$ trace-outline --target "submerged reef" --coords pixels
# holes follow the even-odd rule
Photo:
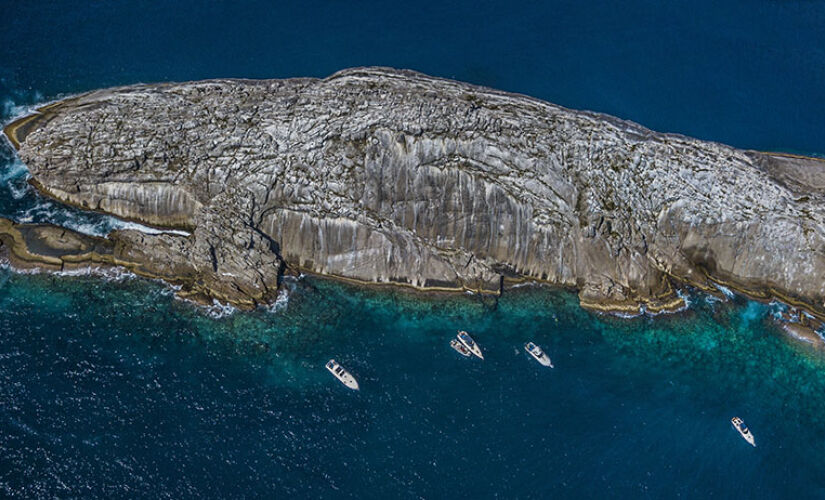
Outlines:
[[[369,283],[399,284],[424,289],[499,292],[509,284],[530,279],[576,289],[583,307],[628,313],[677,309],[685,305],[676,288],[685,284],[716,293],[719,284],[761,299],[776,297],[825,318],[825,204],[825,162],[808,158],[749,151],[672,134],[663,134],[607,115],[566,109],[537,99],[415,73],[384,68],[354,68],[323,79],[227,80],[137,85],[94,91],[53,103],[8,125],[4,131],[31,172],[31,183],[44,194],[70,204],[159,227],[189,230],[189,235],[119,230],[102,239],[64,236],[96,250],[70,250],[68,259],[126,266],[136,273],[175,282],[186,297],[249,307],[274,299],[284,272],[310,272]],[[31,246],[45,228],[4,222],[0,227],[6,251],[29,263],[39,252],[58,260],[50,238],[49,251]]]

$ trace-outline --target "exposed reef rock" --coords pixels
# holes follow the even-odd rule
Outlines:
[[[389,68],[361,68],[342,71],[325,79],[229,80],[131,86],[97,91],[65,99],[5,128],[39,190],[64,202],[157,226],[188,229],[192,236],[116,231],[103,246],[119,261],[146,274],[185,284],[185,292],[247,307],[275,296],[281,272],[302,270],[372,283],[393,283],[425,288],[498,292],[506,281],[529,279],[577,288],[584,307],[631,312],[679,308],[683,303],[673,288],[681,282],[709,290],[713,281],[758,297],[775,296],[825,317],[825,210],[823,206],[825,164],[817,160],[758,153],[675,135],[655,133],[636,124],[596,113],[573,111],[531,98]]]
[[[262,291],[244,290],[238,291],[233,283],[222,280],[212,275],[202,276],[196,267],[186,260],[186,246],[181,244],[183,237],[165,234],[151,235],[132,230],[115,231],[106,238],[84,235],[59,226],[48,224],[17,224],[5,218],[0,218],[0,255],[17,268],[59,271],[93,268],[103,269],[114,267],[124,268],[143,277],[161,279],[179,286],[178,295],[206,304],[216,299],[243,307],[250,308],[260,302],[274,298],[278,281],[267,283]],[[271,259],[261,258],[257,262],[262,265],[271,265]]]

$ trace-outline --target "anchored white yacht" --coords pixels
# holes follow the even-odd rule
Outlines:
[[[456,339],[452,339],[450,342],[451,347],[463,356],[468,357],[473,354],[461,343]]]
[[[755,439],[753,435],[746,426],[741,418],[735,417],[730,420],[733,426],[748,443],[755,447]]]
[[[547,367],[554,368],[551,360],[543,350],[538,346],[532,342],[529,342],[524,345],[525,350],[533,357],[542,365]]]
[[[466,331],[459,331],[457,337],[458,340],[473,354],[479,358],[483,360],[484,358],[481,350],[478,345]]]
[[[347,387],[354,390],[359,390],[359,386],[355,378],[337,362],[333,358],[326,364],[326,368],[342,383]]]

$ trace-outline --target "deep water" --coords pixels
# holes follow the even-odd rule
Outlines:
[[[795,494],[807,497],[825,494],[821,468],[825,379],[823,358],[785,340],[768,321],[770,306],[753,303],[710,303],[698,296],[691,311],[675,316],[626,320],[596,316],[581,310],[572,294],[539,288],[521,288],[496,301],[470,296],[424,296],[398,291],[366,290],[310,278],[292,282],[285,309],[213,317],[173,297],[165,286],[139,279],[104,280],[86,276],[17,275],[0,271],[0,450],[0,485],[5,493],[51,496],[265,496],[441,497],[662,496],[774,497]],[[457,328],[469,328],[485,350],[485,361],[461,358],[447,344]],[[358,376],[362,390],[352,393],[327,374],[323,365],[333,356]],[[521,348],[529,338],[546,347],[556,368],[541,368]],[[753,449],[731,429],[729,418],[743,415],[758,439]]]
[[[0,266],[0,496],[111,498],[265,497],[666,498],[825,498],[825,356],[784,337],[771,319],[778,306],[735,299],[724,303],[693,293],[689,310],[674,315],[620,319],[583,312],[572,293],[525,286],[496,299],[359,288],[309,277],[287,282],[288,294],[271,308],[245,313],[196,307],[176,299],[166,285],[128,276],[20,274]],[[486,1],[437,3],[303,2],[181,2],[6,2],[0,11],[0,117],[5,122],[34,104],[89,89],[136,82],[224,77],[324,76],[344,67],[373,64],[405,67],[532,95],[568,106],[607,112],[651,127],[745,147],[822,154],[825,146],[825,3],[809,1],[653,2],[543,2],[512,6]],[[0,146],[0,215],[27,222],[55,222],[93,235],[126,224],[111,217],[81,212],[41,198],[26,184],[27,172],[8,147]],[[458,328],[470,330],[485,350],[486,361],[460,358],[447,343]],[[336,382],[322,365],[334,356],[358,377],[362,390],[354,394]],[[545,347],[557,367],[544,370],[521,348],[530,339]],[[733,415],[742,416],[756,435],[758,447],[749,447],[729,425]]]

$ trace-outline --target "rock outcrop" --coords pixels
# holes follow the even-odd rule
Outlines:
[[[372,283],[392,283],[424,288],[497,292],[513,280],[537,280],[578,289],[583,306],[626,311],[670,309],[683,305],[675,289],[681,282],[710,290],[714,281],[758,297],[776,296],[825,317],[825,210],[822,206],[825,164],[817,160],[753,152],[670,134],[661,134],[610,116],[567,109],[532,98],[387,68],[356,68],[323,79],[227,80],[130,86],[87,93],[51,105],[5,128],[41,192],[68,203],[153,225],[191,230],[191,236],[117,231],[108,237],[119,259],[151,275],[186,284],[181,292],[249,307],[274,297],[282,272],[306,271]]]

